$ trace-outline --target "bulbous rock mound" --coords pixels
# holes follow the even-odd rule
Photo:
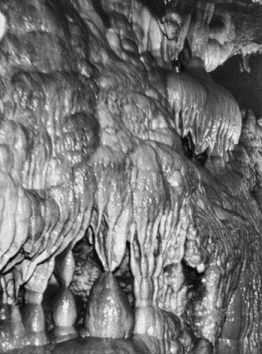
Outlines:
[[[110,338],[129,338],[132,332],[134,325],[134,316],[133,311],[125,295],[119,286],[112,273],[104,273],[95,282],[91,291],[87,306],[85,317],[85,326],[91,336],[95,337]]]

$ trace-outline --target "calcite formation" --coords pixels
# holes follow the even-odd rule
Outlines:
[[[177,354],[261,354],[261,314],[262,210],[262,123],[251,110],[241,111],[232,95],[212,79],[209,73],[239,51],[244,56],[262,51],[260,5],[245,1],[111,0],[1,0],[0,5],[0,315],[0,352],[64,354],[84,353]]]

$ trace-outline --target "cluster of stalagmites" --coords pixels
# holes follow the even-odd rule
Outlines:
[[[91,337],[109,339],[126,339],[132,337],[135,321],[135,310],[130,304],[112,272],[103,272],[92,285],[86,303],[80,302],[69,288],[72,281],[75,269],[74,255],[71,250],[65,250],[55,261],[47,262],[40,271],[35,273],[26,286],[21,295],[24,299],[16,304],[9,304],[2,301],[0,308],[1,313],[0,324],[1,333],[0,350],[4,352],[29,346],[46,346],[48,353],[49,344],[51,349],[55,343],[64,342],[74,338],[82,338]],[[165,352],[176,353],[184,353],[184,347],[193,349],[192,353],[212,353],[212,345],[204,339],[199,340],[186,328],[181,327],[179,318],[173,314],[163,311],[144,307],[140,310],[146,313],[145,320],[149,330],[144,339],[143,333],[136,337],[138,353],[146,353],[148,349],[153,353],[159,353],[161,345],[150,338],[155,330],[151,316],[157,316],[158,326],[167,326],[165,334],[166,348]],[[67,343],[63,346],[58,347],[57,352],[64,351],[71,353]],[[86,349],[96,352],[93,346],[87,343]],[[47,287],[45,293],[39,293],[39,282],[43,289]],[[43,283],[52,275],[48,285]],[[113,343],[109,341],[108,347]],[[77,347],[77,342],[72,342]],[[117,348],[117,341],[114,346]]]
[[[50,286],[45,295],[33,290],[36,282],[42,281],[41,274],[35,274],[26,287],[23,293],[24,300],[22,304],[12,305],[2,303],[1,308],[1,342],[0,347],[1,351],[6,351],[32,345],[37,346],[43,346],[50,342],[56,342],[65,341],[80,336],[84,337],[89,336],[105,338],[130,338],[134,324],[134,315],[133,310],[113,275],[109,272],[104,273],[98,278],[93,286],[83,315],[77,307],[75,297],[69,288],[75,269],[74,257],[70,250],[57,257],[56,263],[49,264],[48,270],[50,277],[53,272],[57,280],[55,284],[51,282]],[[47,272],[47,267],[40,269],[46,278]],[[77,320],[78,316],[80,325],[76,330]],[[34,282],[34,286],[30,287]]]
[[[221,354],[227,349],[232,354],[260,354],[260,328],[261,280],[258,266],[261,261],[259,235],[261,231],[261,128],[251,111],[244,118],[240,144],[233,149],[240,137],[242,122],[241,113],[233,97],[209,77],[208,72],[239,48],[238,38],[240,31],[231,12],[211,4],[199,4],[192,13],[182,13],[171,8],[159,20],[144,2],[118,0],[93,2],[86,0],[2,0],[0,4],[0,179],[0,272],[1,290],[0,327],[0,352],[27,346],[55,345],[54,353],[98,353],[111,351],[145,354],[212,354],[214,348]],[[181,137],[187,139],[190,159],[185,158]],[[179,56],[185,68],[179,73],[173,64]],[[215,47],[218,54],[212,61],[211,52]],[[242,36],[243,48],[249,45]],[[198,156],[206,153],[205,162]]]

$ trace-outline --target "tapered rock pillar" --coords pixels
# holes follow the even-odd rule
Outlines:
[[[26,345],[27,339],[26,333],[23,325],[20,311],[17,305],[16,307],[15,282],[13,276],[13,272],[10,272],[4,276],[0,278],[3,295],[0,301],[0,352],[4,352],[8,350],[23,348]]]
[[[55,328],[54,329],[54,334],[56,338],[56,342],[66,341],[73,338],[78,337],[78,333],[74,326],[77,316],[77,310],[74,296],[68,288],[72,281],[74,273],[75,268],[75,264],[73,255],[71,250],[67,250],[60,255],[56,258],[55,273],[56,277],[61,287],[55,296],[52,302],[52,317]]]
[[[61,288],[58,292],[53,301],[52,306],[52,316],[55,327],[54,332],[55,337],[56,335],[56,341],[59,342],[67,340],[74,338],[78,336],[78,334],[74,326],[77,316],[77,311],[74,296],[70,290],[66,288]]]
[[[0,352],[4,352],[8,350],[23,348],[27,343],[27,339],[24,327],[21,319],[21,315],[19,310],[17,306],[5,304],[1,304],[0,307]]]
[[[28,303],[23,306],[21,311],[24,327],[27,333],[27,345],[40,346],[47,344],[48,340],[45,331],[45,318],[42,306],[41,304],[33,303]]]
[[[43,310],[42,304],[43,294],[46,289],[48,281],[54,269],[54,260],[52,257],[50,260],[37,266],[32,276],[28,282],[25,287],[24,299],[25,303],[21,310],[22,318],[23,322],[27,335],[27,345],[42,346],[48,343],[48,339],[46,335],[45,328],[45,316]]]
[[[92,288],[86,310],[84,321],[84,325],[91,336],[106,338],[127,338],[131,335],[134,324],[134,317],[132,308],[114,276],[111,272],[105,272],[97,279]]]

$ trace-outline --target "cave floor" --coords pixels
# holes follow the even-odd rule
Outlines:
[[[142,341],[139,335],[139,338],[125,339],[107,339],[90,337],[86,338],[80,338],[80,337],[65,342],[54,344],[56,343],[50,343],[44,346],[27,346],[23,348],[4,352],[10,354],[102,354],[113,354],[117,353],[126,354],[152,354],[152,352],[149,348],[145,343],[150,341],[145,335]]]

